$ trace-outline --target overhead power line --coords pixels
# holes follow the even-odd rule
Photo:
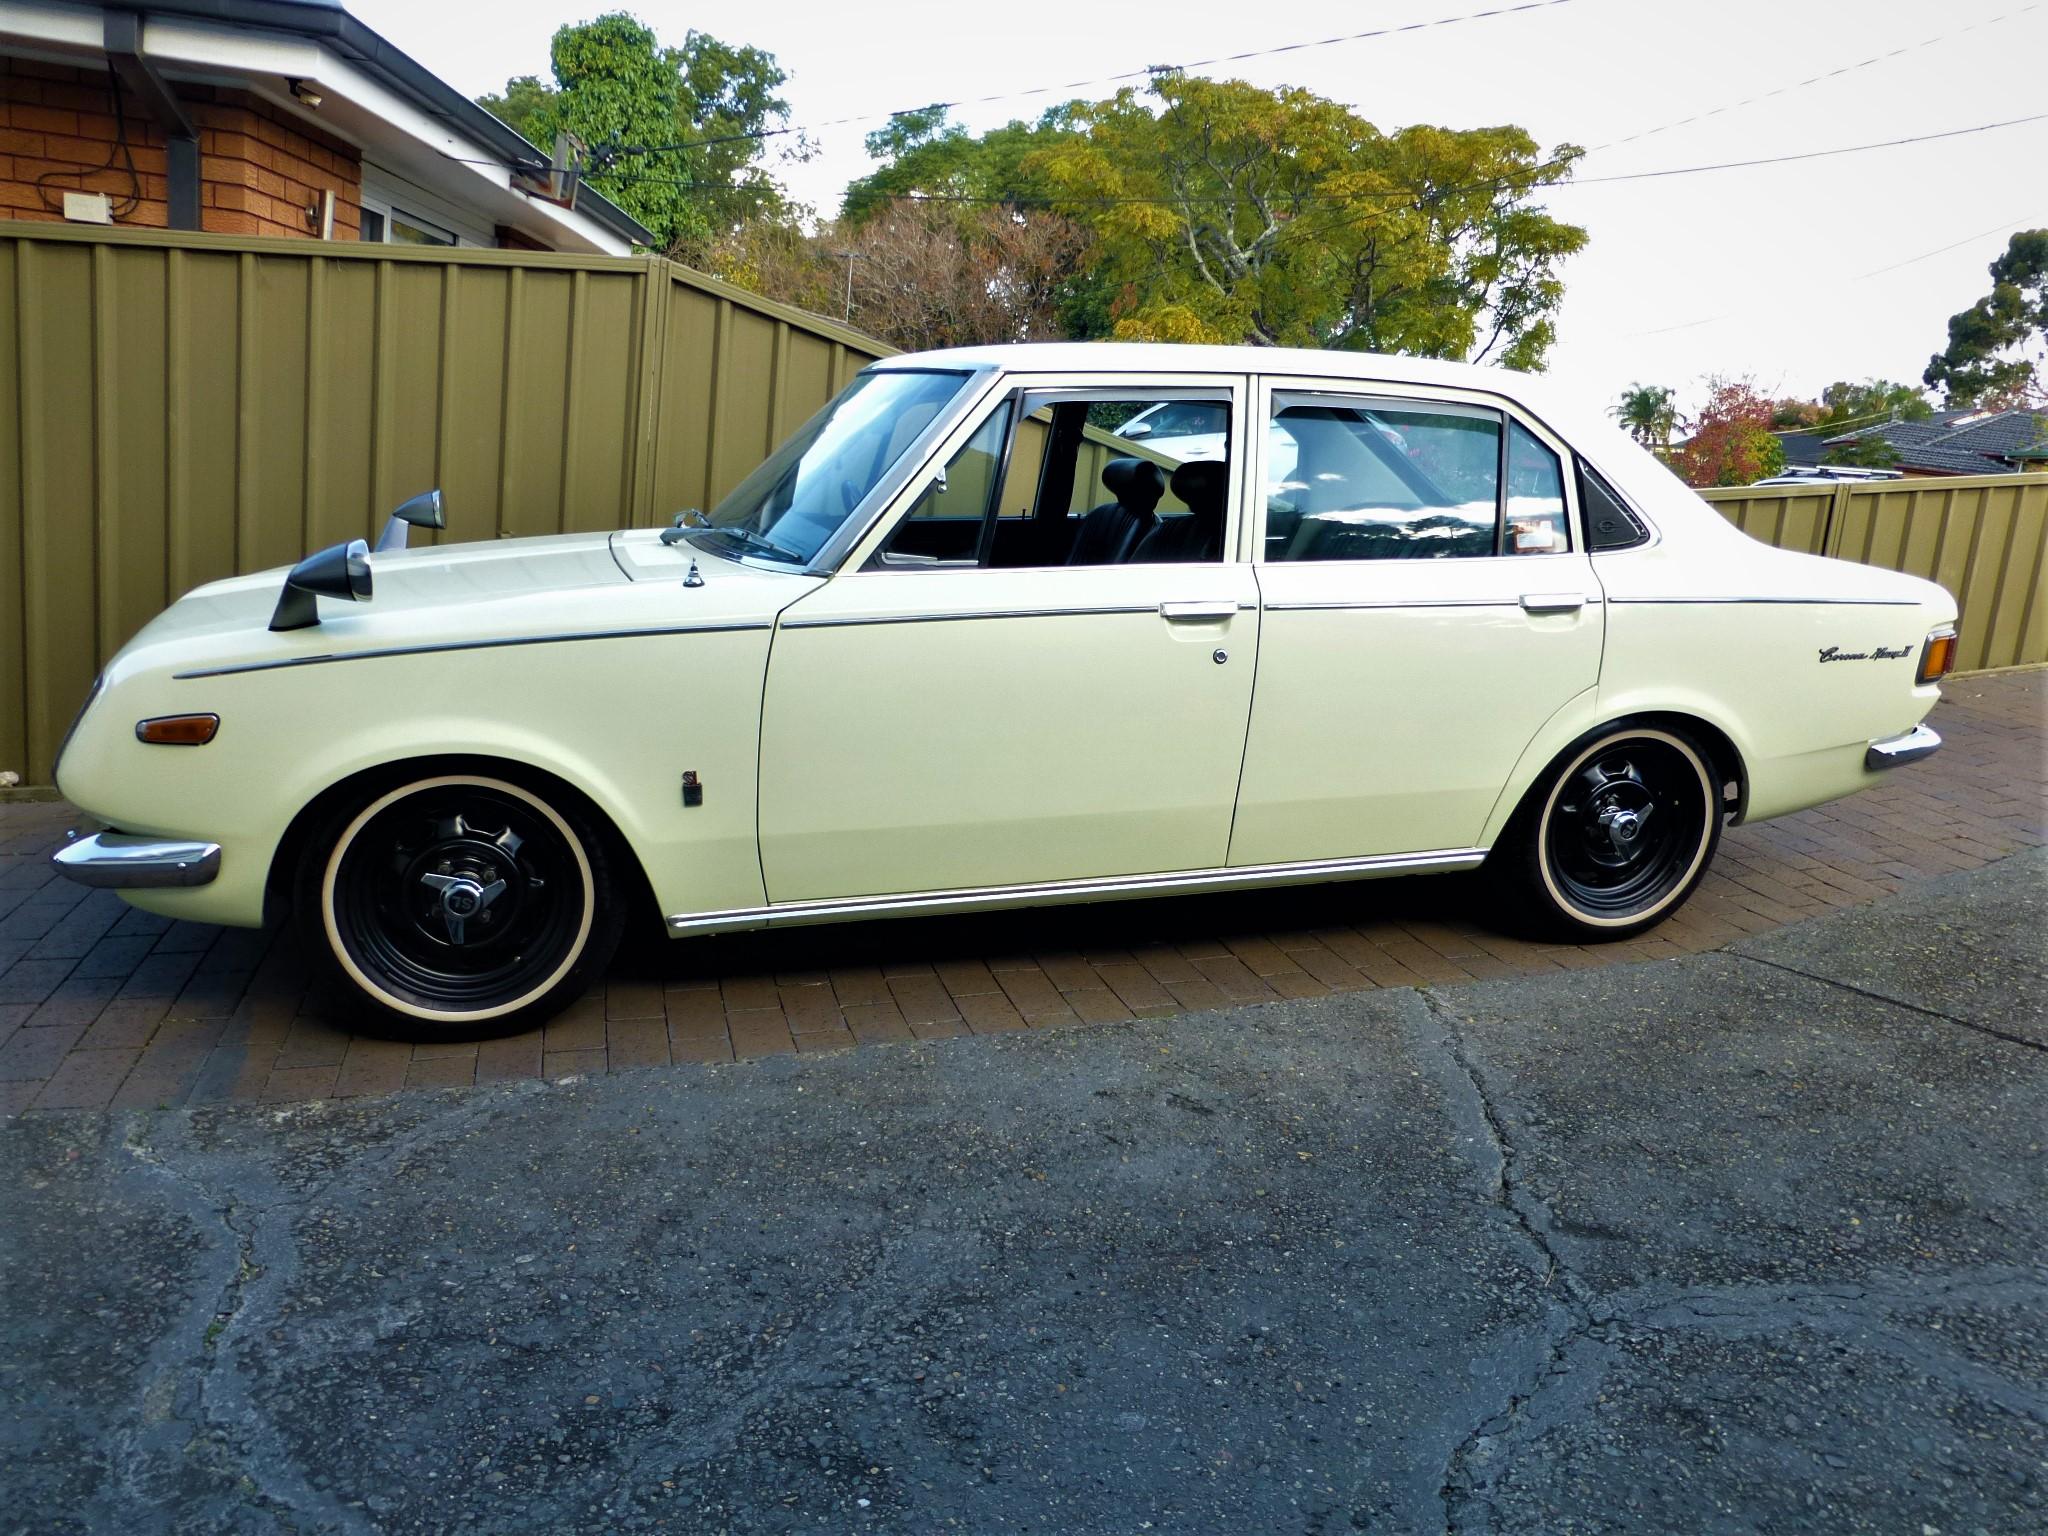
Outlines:
[[[1946,140],[2048,120],[2048,111],[2010,119],[1867,143],[1763,157],[1589,177],[1548,185],[1565,187],[1621,183],[1786,164]],[[1136,205],[1175,206],[1242,202],[1241,194],[1210,194],[1176,197],[1148,194],[1032,197],[973,194],[919,193],[897,195],[892,201],[915,203],[1058,207]],[[1576,154],[1538,164],[1516,175],[1445,187],[1406,186],[1365,193],[1298,193],[1283,199],[1288,203],[1355,202],[1367,197],[1390,200],[1446,196],[1468,191],[1505,190],[1571,163]],[[619,186],[639,183],[708,189],[725,187],[729,184],[622,172],[610,179]]]
[[[1870,271],[1854,275],[1842,280],[1844,285],[1865,281],[1935,257],[1995,234],[2005,233],[2039,223],[2048,224],[2048,220],[2021,218],[2006,221],[1963,238]],[[1688,321],[1625,334],[1623,340],[1668,334],[1702,327],[1744,315],[1753,315],[1755,311],[1729,311]]]
[[[2040,3],[2030,3],[1996,16],[1847,64],[1734,101],[1725,103],[1664,124],[1642,130],[1589,148],[1587,154],[1614,148],[1677,129],[1850,74],[2040,9]]]
[[[739,142],[754,141],[870,122],[886,121],[922,114],[1058,94],[1257,59],[1554,8],[1575,0],[1522,0],[1518,3],[1459,14],[1176,63],[1151,65],[1115,73],[973,97],[927,103],[914,107],[852,115],[805,125],[785,125],[664,145],[615,147],[609,151],[613,156],[666,154]]]

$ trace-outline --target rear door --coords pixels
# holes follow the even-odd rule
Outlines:
[[[1241,476],[1227,464],[1215,470],[1224,522],[1212,549],[1172,540],[1182,556],[1071,566],[1063,563],[1110,459],[1144,456],[1142,444],[1117,437],[1114,424],[1175,391],[1225,407],[1237,442],[1249,388],[1243,378],[1104,377],[1020,380],[981,415],[964,423],[833,579],[784,610],[773,645],[764,705],[760,806],[760,848],[770,904],[1015,886],[1217,868],[1225,864],[1256,663],[1259,615],[1251,568],[1233,557]],[[1050,431],[1058,405],[1086,398],[1102,423],[1078,435]],[[1169,522],[1195,514],[1166,494],[1151,512]],[[1163,484],[1174,465],[1153,455]]]
[[[1566,486],[1564,445],[1493,398],[1456,390],[1394,389],[1311,380],[1264,380],[1258,389],[1262,492],[1255,513],[1262,614],[1259,672],[1230,856],[1233,866],[1471,849],[1522,751],[1552,714],[1598,682],[1604,613]]]

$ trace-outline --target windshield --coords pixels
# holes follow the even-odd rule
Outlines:
[[[751,555],[797,565],[807,564],[961,389],[970,375],[962,372],[885,370],[862,374],[719,503],[706,520],[708,537],[717,541],[720,554]]]

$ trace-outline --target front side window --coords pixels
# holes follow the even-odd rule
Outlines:
[[[720,502],[694,537],[718,554],[747,555],[793,565],[807,565],[969,381],[968,373],[933,370],[880,370],[863,373]]]
[[[1228,398],[1086,395],[1034,391],[1020,394],[993,410],[895,526],[872,565],[882,568],[938,564],[1022,568],[1200,562],[1222,559],[1227,503],[1231,408]]]
[[[1363,560],[1491,556],[1497,543],[1502,417],[1493,411],[1459,405],[1365,400],[1335,396],[1291,395],[1276,397],[1268,444],[1266,559],[1293,561]]]

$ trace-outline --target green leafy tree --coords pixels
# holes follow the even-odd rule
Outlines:
[[[1779,472],[1785,465],[1783,446],[1771,430],[1773,403],[1756,390],[1751,380],[1709,379],[1710,394],[1695,423],[1692,438],[1672,451],[1670,464],[1687,484],[1698,488],[1746,485]]]
[[[1110,100],[1067,110],[1052,141],[1019,161],[1021,175],[1050,184],[1054,207],[1094,229],[1100,275],[1114,291],[1111,319],[1118,337],[1370,350],[1538,367],[1554,336],[1561,260],[1584,247],[1586,232],[1552,218],[1532,200],[1538,188],[1564,179],[1579,151],[1567,146],[1547,158],[1519,127],[1455,130],[1423,126],[1386,134],[1342,105],[1302,90],[1161,74],[1143,92],[1128,88]]]
[[[477,103],[533,143],[544,149],[551,149],[551,144],[541,144],[537,122],[541,113],[556,96],[555,88],[533,74],[509,78],[503,93],[485,95],[477,98]]]
[[[1880,435],[1873,432],[1853,437],[1847,441],[1831,445],[1823,456],[1827,464],[1877,469],[1894,469],[1898,462],[1898,451]]]
[[[1990,264],[1991,292],[1949,320],[1949,345],[1931,359],[1923,380],[1929,387],[1942,389],[1950,407],[2017,405],[2041,397],[2048,379],[2048,297],[2048,228],[2014,233],[2005,252]]]
[[[787,219],[792,212],[767,167],[764,134],[786,114],[786,103],[777,93],[787,77],[771,54],[691,31],[680,48],[663,48],[653,30],[623,12],[557,30],[550,49],[553,85],[529,74],[512,78],[502,93],[479,97],[479,102],[543,150],[551,151],[557,132],[567,132],[583,142],[591,153],[588,182],[648,227],[666,250],[699,246],[748,217]],[[800,157],[806,150],[798,139],[785,153]]]
[[[1865,422],[1885,418],[1912,421],[1929,419],[1934,409],[1918,387],[1883,379],[1872,379],[1860,383],[1845,381],[1832,382],[1822,393],[1816,424],[1823,427],[1831,423]]]
[[[1670,387],[1632,383],[1622,394],[1610,412],[1639,444],[1647,448],[1668,451],[1671,437],[1678,424],[1674,392]]]

